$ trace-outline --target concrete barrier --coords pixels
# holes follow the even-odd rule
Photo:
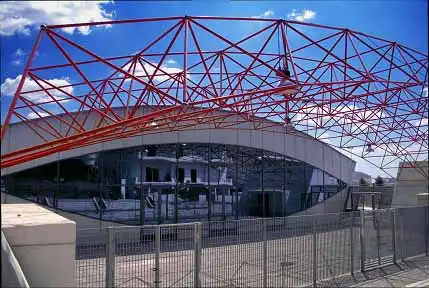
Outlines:
[[[15,255],[29,283],[30,287],[75,287],[74,273],[75,265],[76,226],[74,222],[50,211],[36,204],[2,204],[1,210],[2,218],[1,228]]]

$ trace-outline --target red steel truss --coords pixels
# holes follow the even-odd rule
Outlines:
[[[187,16],[61,25],[43,26],[32,50],[1,131],[1,138],[3,143],[9,123],[21,121],[28,127],[29,133],[37,133],[40,143],[1,155],[1,169],[55,153],[120,138],[146,134],[197,128],[196,124],[207,123],[217,128],[239,129],[239,122],[253,122],[254,129],[267,129],[271,126],[290,121],[295,129],[290,129],[288,133],[302,132],[326,142],[339,150],[362,157],[382,169],[396,167],[399,161],[427,160],[428,150],[428,56],[401,44],[347,29],[276,19],[264,19]],[[102,55],[85,36],[85,42],[69,39],[61,30],[85,26],[92,27],[123,25],[137,32],[134,39],[117,39],[123,48],[129,43],[138,44],[139,51],[123,56]],[[290,70],[292,79],[300,85],[296,90],[286,90],[278,84],[284,79],[280,70],[283,66]],[[37,65],[36,51],[42,51],[48,45],[52,64],[48,66]],[[88,125],[88,110],[96,114],[99,120]],[[221,116],[215,110],[224,110],[240,118]],[[145,114],[139,113],[141,107],[151,107],[151,111]],[[48,121],[49,117],[59,121],[62,129]],[[114,107],[125,107],[122,113]]]

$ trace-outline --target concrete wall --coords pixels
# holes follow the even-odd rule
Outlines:
[[[401,162],[398,171],[397,177],[394,189],[392,203],[392,208],[412,206],[422,205],[419,203],[418,194],[423,194],[428,193],[428,161],[420,161],[415,163],[416,168],[411,168],[408,162]]]
[[[193,127],[192,130],[168,132],[121,139],[58,153],[1,170],[1,176],[35,167],[62,159],[72,158],[101,151],[126,148],[144,145],[178,143],[208,143],[237,145],[270,151],[305,162],[347,183],[351,183],[351,175],[354,170],[355,162],[324,143],[297,131],[293,134],[286,134],[286,130],[282,125],[266,120],[259,120],[261,125],[272,125],[264,130],[255,130],[252,122],[246,122],[238,125],[238,128],[228,129],[218,129],[207,124],[201,124]],[[1,146],[1,155],[22,148],[41,143],[41,139],[23,123],[17,123],[9,126]],[[58,119],[47,117],[48,122],[64,134],[68,129]],[[85,126],[88,130],[95,125],[100,117],[92,111]],[[216,112],[233,122],[244,119],[226,112]],[[148,108],[144,111],[139,111],[140,114],[149,112]],[[61,117],[69,121],[68,116],[61,115]],[[42,122],[39,118],[32,121]],[[81,113],[78,117],[85,117]]]
[[[75,287],[74,273],[75,266],[76,227],[74,222],[58,215],[35,204],[2,204],[2,230],[28,281],[30,287]]]
[[[43,208],[59,215],[68,219],[72,221],[76,224],[76,229],[93,228],[104,228],[116,226],[122,226],[124,225],[116,222],[102,221],[88,217],[83,216],[76,214],[60,210],[55,210],[45,206]],[[1,204],[29,204],[33,202],[14,196],[9,194],[1,193]]]

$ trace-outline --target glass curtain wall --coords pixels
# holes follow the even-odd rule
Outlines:
[[[256,217],[273,217],[286,216],[306,209],[326,200],[345,188],[345,184],[322,171],[303,162],[288,158],[284,155],[258,149],[236,145],[212,143],[188,143],[180,138],[182,131],[176,131],[177,143],[159,144],[145,144],[144,137],[152,137],[148,135],[142,136],[142,144],[135,147],[100,152],[76,158],[58,161],[8,176],[3,179],[9,193],[45,205],[70,212],[87,216],[97,220],[105,220],[134,225],[203,221],[218,221]]]

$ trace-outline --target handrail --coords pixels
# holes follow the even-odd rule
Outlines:
[[[10,287],[11,284],[14,284],[15,287],[30,288],[27,280],[7,240],[2,230],[1,233],[2,255],[2,287]],[[10,273],[3,273],[4,270]],[[14,275],[10,275],[12,271]]]

